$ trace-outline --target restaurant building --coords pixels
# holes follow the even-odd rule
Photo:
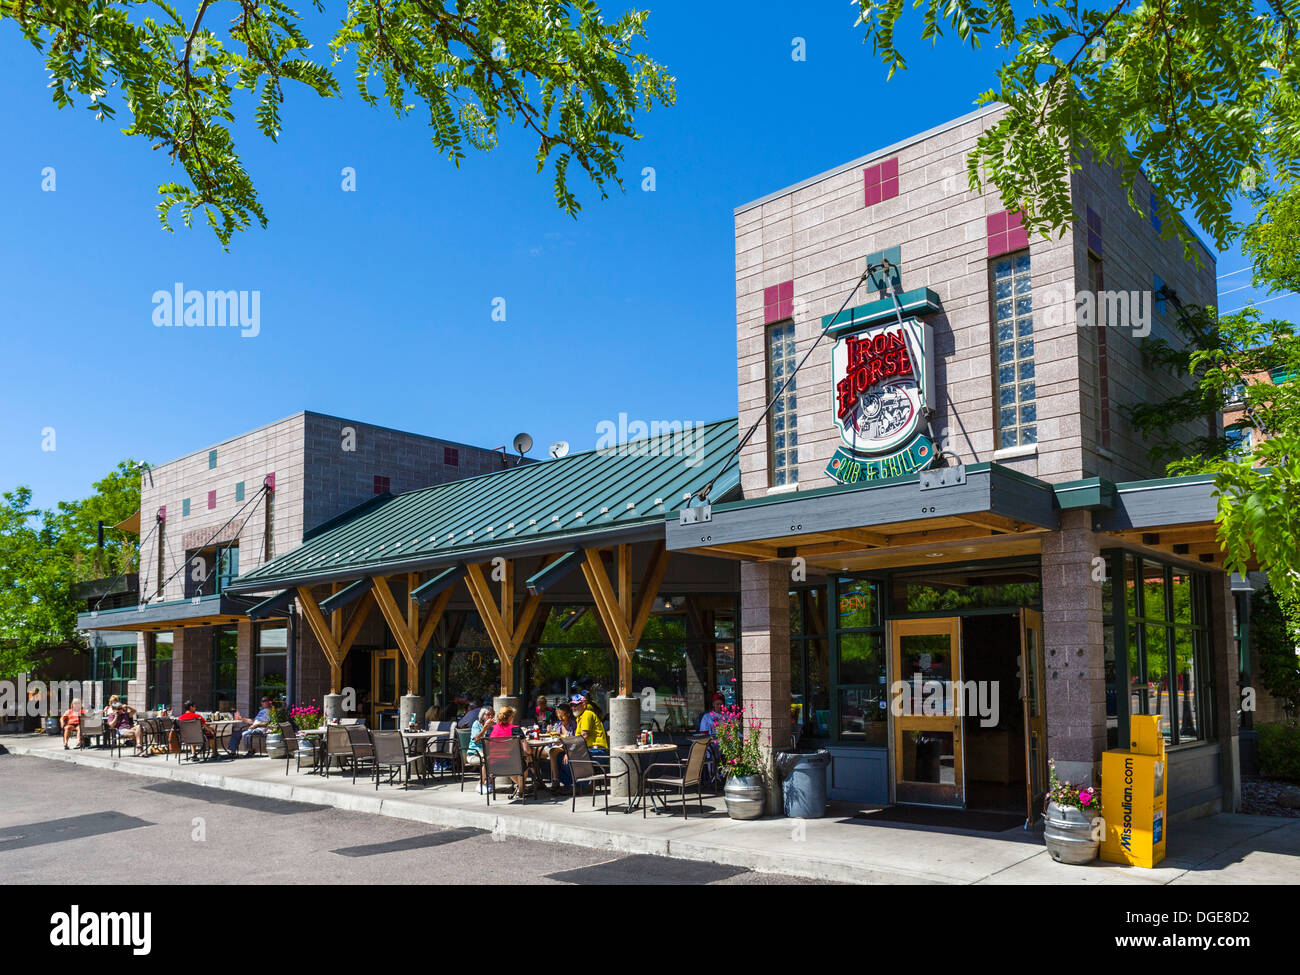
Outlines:
[[[254,712],[264,693],[283,700],[290,677],[289,642],[297,637],[294,614],[288,607],[255,621],[246,614],[252,603],[227,591],[234,577],[294,548],[333,518],[403,491],[503,467],[507,460],[502,452],[305,411],[141,472],[141,512],[118,527],[141,535],[139,572],[84,594],[88,609],[78,619],[91,651],[93,673],[137,709],[179,708],[190,698],[203,710]],[[306,699],[323,694],[328,675],[309,632],[303,636],[295,692]]]
[[[1215,256],[1203,246],[1192,263],[1163,231],[1155,190],[1140,186],[1141,213],[1130,209],[1116,174],[1085,159],[1071,183],[1080,222],[1058,239],[1032,238],[992,192],[970,192],[964,161],[999,109],[990,107],[845,164],[735,210],[738,419],[671,430],[640,440],[384,498],[313,533],[294,551],[242,567],[228,592],[263,599],[253,617],[296,604],[321,653],[300,667],[328,666],[331,714],[347,698],[349,661],[362,641],[388,650],[406,713],[437,697],[448,708],[491,691],[499,704],[593,688],[618,746],[643,727],[691,729],[715,689],[753,709],[776,751],[796,745],[831,751],[830,797],[862,804],[918,803],[1038,816],[1052,758],[1063,778],[1095,784],[1102,750],[1127,743],[1130,714],[1159,714],[1169,747],[1169,813],[1177,818],[1237,807],[1237,668],[1232,598],[1214,533],[1215,500],[1207,477],[1162,478],[1122,407],[1175,394],[1179,381],[1143,367],[1139,342],[1147,334],[1177,342],[1172,305],[1215,301]],[[774,778],[769,810],[781,808]]]

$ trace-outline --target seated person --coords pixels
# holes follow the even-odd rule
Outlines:
[[[437,704],[433,704],[425,712],[425,718],[426,724],[430,725],[442,721],[442,710],[441,706]]]
[[[237,725],[232,730],[228,745],[228,752],[233,756],[237,756],[242,742],[246,742],[245,757],[252,757],[255,737],[265,737],[272,723],[273,701],[268,697],[262,697],[261,702],[261,708],[251,722],[242,726]]]
[[[481,721],[481,709],[477,698],[472,698],[470,704],[465,713],[460,719],[457,724],[458,728],[472,727],[476,721]]]
[[[71,706],[64,712],[60,719],[60,723],[63,733],[63,746],[66,751],[69,747],[69,739],[75,731],[77,748],[83,747],[80,718],[84,711],[81,698],[74,698],[71,702]]]
[[[189,720],[197,720],[201,723],[204,736],[208,741],[209,748],[215,744],[214,733],[208,728],[206,720],[195,709],[195,701],[189,700],[184,703],[184,709],[178,720],[182,721]]]
[[[576,736],[584,739],[589,753],[594,758],[609,758],[609,741],[602,723],[595,710],[590,704],[586,696],[580,693],[573,696],[571,701],[576,717]],[[597,762],[604,765],[608,762]]]
[[[489,734],[494,722],[494,710],[490,707],[484,707],[479,710],[478,715],[472,725],[470,739],[466,754],[467,764],[478,764],[480,768],[480,779],[479,794],[485,794],[492,791],[492,785],[488,780],[486,774],[486,754],[482,741]]]
[[[572,779],[562,745],[558,744],[547,746],[545,750],[550,762],[552,783],[567,786],[572,784]],[[571,706],[565,702],[555,707],[556,722],[548,729],[561,737],[574,737],[576,733],[576,725]]]
[[[134,708],[121,701],[118,695],[112,695],[106,708],[106,726],[112,728],[118,736],[130,739],[134,747],[134,753],[137,757],[143,754],[142,730],[135,718],[137,712]]]
[[[534,709],[534,719],[535,723],[538,727],[543,729],[547,727],[550,714],[550,707],[545,695],[538,695]]]
[[[489,738],[523,737],[523,731],[521,727],[514,724],[515,711],[511,706],[503,706],[497,713],[495,722],[488,733]],[[521,796],[523,792],[523,776],[509,776],[510,780],[514,786],[516,796]]]
[[[713,697],[711,703],[711,709],[702,716],[699,726],[699,732],[711,736],[715,734],[717,723],[722,719],[726,701],[720,693],[716,693]]]

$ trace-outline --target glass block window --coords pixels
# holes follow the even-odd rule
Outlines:
[[[796,380],[792,377],[796,364],[794,322],[787,321],[769,328],[767,345],[769,378],[769,395],[774,401],[769,417],[769,466],[771,482],[774,486],[798,483],[797,448],[797,405]],[[788,378],[789,384],[782,388]]]
[[[991,261],[994,294],[995,366],[997,397],[997,448],[1007,448],[1037,443],[1032,287],[1029,253],[1023,252]]]

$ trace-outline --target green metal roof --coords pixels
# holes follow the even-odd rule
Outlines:
[[[702,487],[733,451],[739,439],[736,418],[695,426],[689,436],[671,433],[429,487],[393,497],[307,539],[301,546],[240,576],[225,590],[248,592],[386,573],[421,570],[466,560],[484,561],[498,554],[551,551],[642,531],[649,537],[663,537],[665,516],[685,506],[691,494]],[[712,496],[721,500],[739,486],[739,466],[733,463],[715,486]]]

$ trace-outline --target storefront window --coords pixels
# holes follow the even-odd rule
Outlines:
[[[173,635],[171,630],[152,634],[150,638],[151,648],[148,664],[146,707],[150,710],[154,710],[161,706],[171,706],[173,643]]]
[[[830,666],[826,636],[826,594],[824,588],[795,590],[790,592],[791,622],[790,632],[792,677],[791,721],[794,732],[802,738],[826,739],[831,737]]]
[[[128,691],[128,683],[136,678],[136,645],[128,644],[92,647],[91,667],[94,680],[102,684],[104,702],[115,693],[125,701]]]
[[[942,612],[971,609],[1034,606],[1041,605],[1041,585],[1036,567],[948,573],[942,576],[895,576],[892,582],[893,607],[896,614]]]
[[[255,630],[256,640],[254,655],[254,694],[252,706],[259,707],[262,696],[268,696],[277,702],[284,703],[286,690],[287,634],[287,622],[278,621],[259,624]]]
[[[835,648],[833,675],[835,691],[835,727],[837,740],[843,743],[884,745],[887,739],[886,650],[880,584],[873,580],[840,578],[834,586],[835,607],[833,644]]]
[[[1128,714],[1159,715],[1161,731],[1171,745],[1205,739],[1212,733],[1208,726],[1212,687],[1207,663],[1210,644],[1206,594],[1207,576],[1128,554],[1110,556],[1110,564],[1122,572],[1123,624],[1114,616],[1122,607],[1106,604],[1105,628],[1112,638],[1122,633],[1125,645],[1122,654],[1115,648],[1116,659],[1123,662],[1129,693]]]

